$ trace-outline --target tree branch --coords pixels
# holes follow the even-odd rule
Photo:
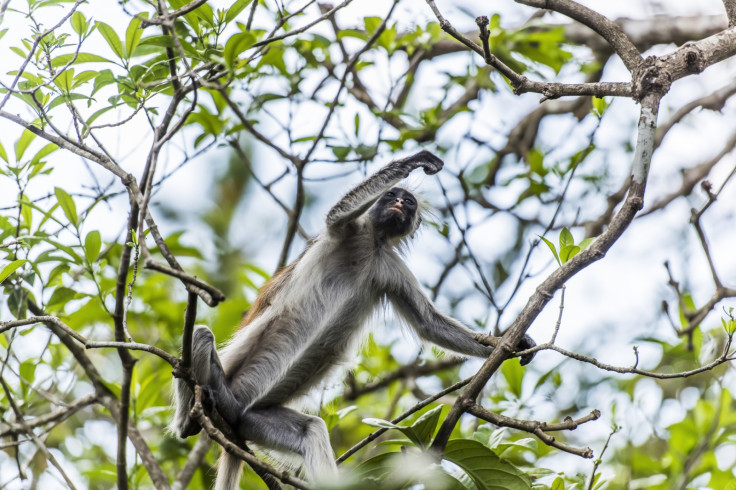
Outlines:
[[[588,459],[593,457],[593,451],[589,448],[577,448],[558,441],[547,433],[551,431],[574,430],[580,425],[590,421],[597,420],[601,415],[600,411],[594,410],[588,415],[576,420],[568,417],[561,423],[549,424],[537,421],[529,421],[516,419],[488,411],[480,405],[475,403],[468,408],[467,412],[481,419],[502,427],[508,427],[528,432],[533,434],[546,444],[566,452]]]

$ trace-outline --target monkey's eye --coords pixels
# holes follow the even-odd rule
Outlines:
[[[405,202],[410,205],[414,205],[415,203],[415,201],[414,200],[410,198],[407,198],[406,197]]]
[[[395,195],[396,194],[392,191],[388,191],[385,195],[389,197],[394,197]]]

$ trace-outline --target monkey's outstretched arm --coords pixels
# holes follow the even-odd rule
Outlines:
[[[331,232],[340,232],[350,223],[367,211],[384,192],[409,175],[411,171],[420,167],[424,169],[425,173],[430,175],[439,172],[443,166],[443,161],[426,149],[411,156],[390,162],[381,169],[345,195],[329,212],[326,219],[327,228]]]
[[[462,354],[479,357],[488,357],[493,350],[493,347],[483,345],[475,340],[476,333],[468,328],[458,321],[441,313],[422,291],[415,277],[406,269],[396,274],[396,280],[395,289],[391,287],[388,297],[398,314],[424,339],[445,348]],[[520,351],[536,345],[530,336],[525,336],[517,347]],[[522,365],[527,364],[531,361],[533,354],[521,358]]]

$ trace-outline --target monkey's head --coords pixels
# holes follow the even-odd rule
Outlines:
[[[418,200],[412,193],[405,189],[399,187],[395,187],[388,190],[383,196],[379,198],[370,210],[369,215],[375,230],[387,238],[401,238],[411,234],[417,229],[421,221]]]

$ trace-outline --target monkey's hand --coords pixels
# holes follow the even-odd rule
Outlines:
[[[517,345],[517,351],[523,351],[535,347],[537,344],[530,336],[525,334],[521,341]],[[530,363],[536,353],[537,352],[532,352],[520,356],[520,361],[521,365],[526,365]]]
[[[432,175],[438,173],[443,168],[444,164],[442,160],[428,150],[423,150],[405,159],[406,162],[414,165],[414,168],[423,168],[425,173],[428,175]]]
[[[202,390],[202,405],[206,413],[211,413],[215,410],[216,406],[216,395],[211,387],[205,385],[201,386]]]

